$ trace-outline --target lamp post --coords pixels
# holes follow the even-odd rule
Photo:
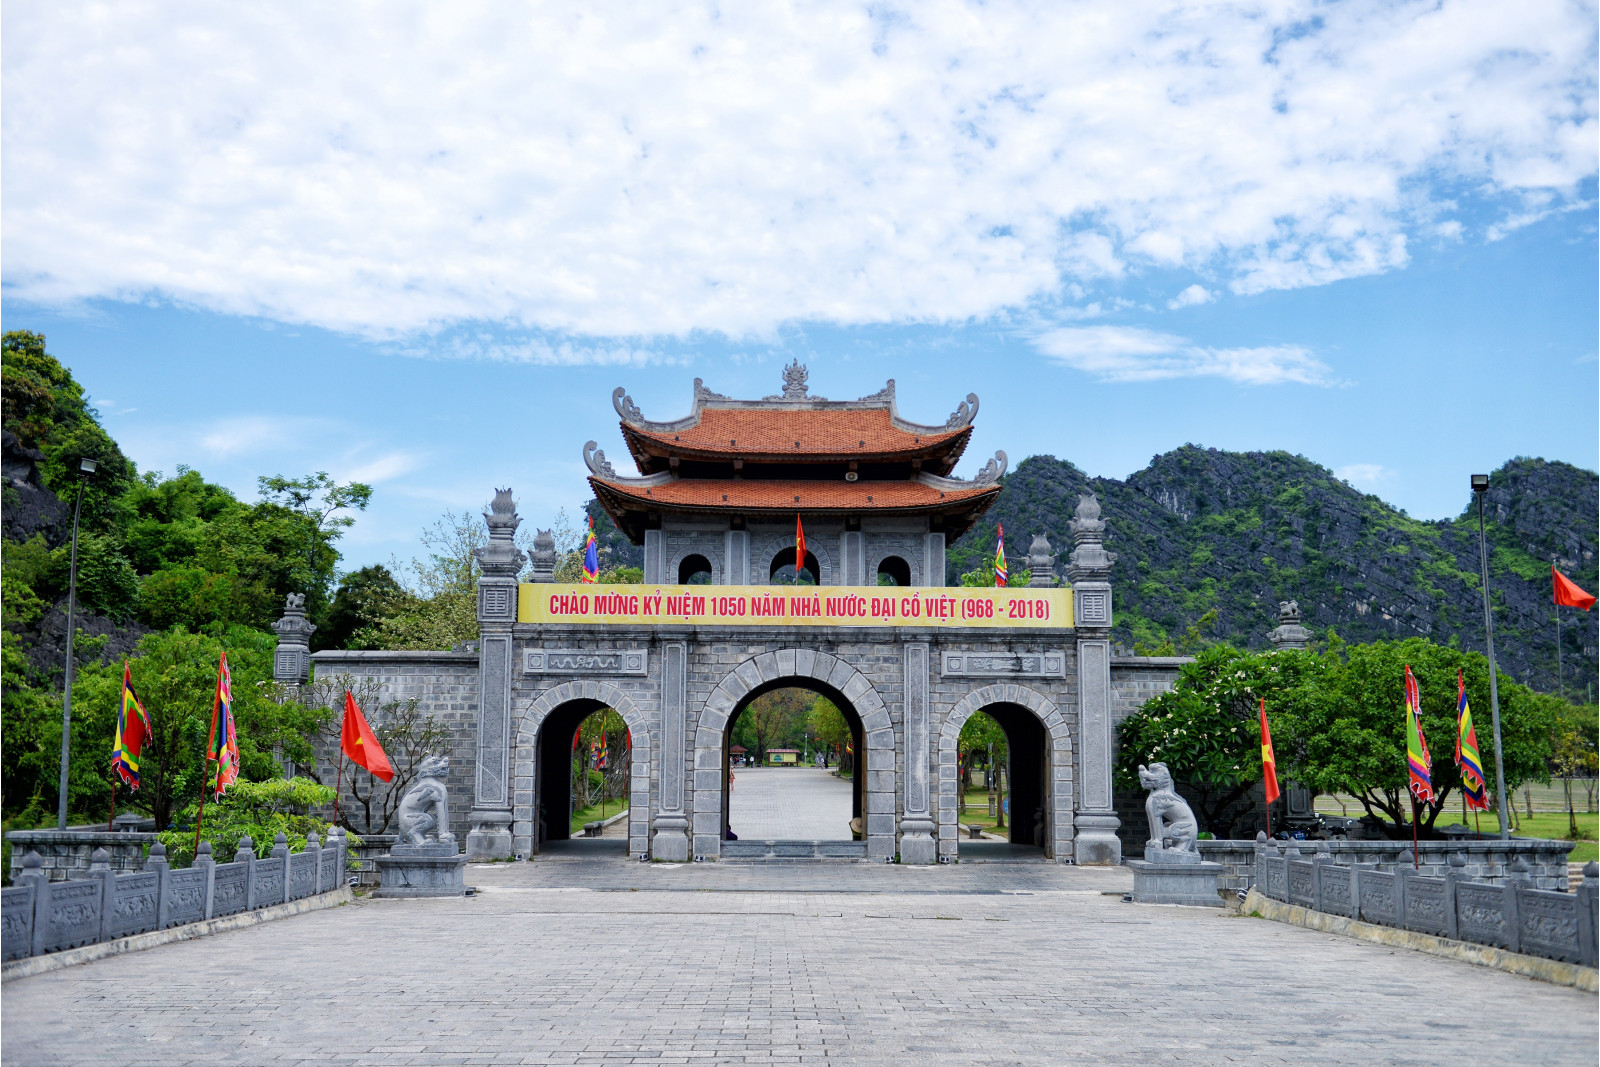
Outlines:
[[[58,829],[65,831],[67,824],[69,763],[70,759],[70,732],[72,687],[74,672],[73,648],[75,621],[75,594],[79,521],[84,488],[88,478],[97,470],[97,461],[83,457],[80,461],[80,480],[75,507],[70,558],[69,583],[69,597],[66,626],[66,654],[62,726],[63,730],[59,779],[58,814]]]
[[[1501,840],[1508,840],[1510,835],[1502,751],[1497,680],[1497,669],[1493,639],[1492,616],[1488,580],[1488,558],[1484,514],[1484,498],[1489,487],[1489,474],[1473,474],[1471,478],[1471,487],[1476,497],[1480,532],[1480,559],[1482,590],[1486,627],[1486,645],[1489,664],[1492,725],[1495,754],[1497,808]]]

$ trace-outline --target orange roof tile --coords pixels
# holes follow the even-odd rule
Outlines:
[[[1000,493],[999,484],[976,485],[968,488],[942,490],[918,481],[854,482],[811,480],[752,480],[682,479],[649,488],[590,479],[593,487],[651,506],[667,508],[762,510],[782,511],[911,509],[936,510],[942,505],[975,500]]]
[[[911,433],[893,425],[888,408],[858,409],[707,408],[701,412],[698,424],[684,430],[661,432],[623,423],[624,435],[657,443],[666,450],[755,456],[858,456],[923,453],[970,434],[970,426],[929,434]],[[630,445],[637,455],[638,449],[631,440]]]

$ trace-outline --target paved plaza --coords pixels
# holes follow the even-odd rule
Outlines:
[[[826,770],[813,767],[750,767],[733,769],[734,781],[730,792],[729,825],[741,840],[851,840],[851,783]]]
[[[763,862],[678,865],[632,863],[572,842],[570,849],[532,863],[468,868],[479,895],[457,900],[370,901],[9,982],[3,995],[3,1059],[6,1064],[314,1064],[837,1063],[841,1064],[1270,1063],[1596,1063],[1597,1008],[1594,996],[1462,963],[1213,911],[1123,904],[1126,870],[997,864],[913,868],[880,864]]]

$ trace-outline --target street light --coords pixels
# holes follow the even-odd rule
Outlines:
[[[79,464],[80,480],[75,507],[70,558],[69,597],[66,631],[66,655],[63,710],[58,806],[58,829],[65,830],[67,825],[68,791],[70,752],[71,697],[74,672],[73,650],[78,537],[83,491],[89,476],[97,471],[97,461],[82,457]]]
[[[1497,786],[1497,803],[1501,840],[1508,840],[1510,835],[1502,751],[1497,680],[1497,670],[1493,638],[1492,617],[1488,580],[1488,558],[1484,514],[1484,498],[1489,487],[1490,477],[1486,474],[1473,474],[1471,478],[1471,487],[1476,497],[1480,532],[1480,559],[1482,590],[1486,627],[1486,641],[1489,669],[1492,720]]]

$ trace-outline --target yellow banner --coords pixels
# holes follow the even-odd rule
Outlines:
[[[1074,625],[1071,588],[935,588],[772,586],[667,586],[528,583],[519,586],[518,619],[520,623],[751,626],[1070,628]]]

